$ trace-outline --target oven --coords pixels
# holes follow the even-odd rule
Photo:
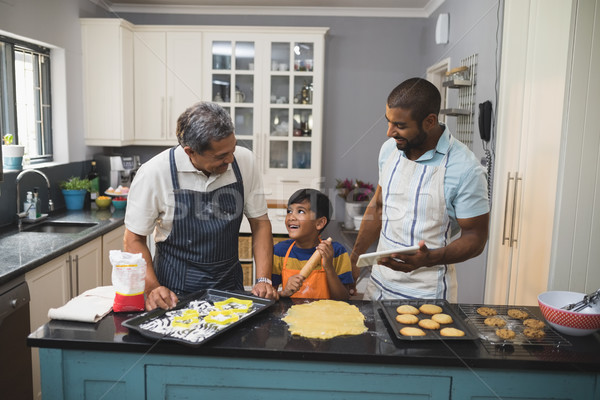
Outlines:
[[[33,395],[32,388],[32,368],[31,351],[26,342],[29,333],[30,323],[29,303],[30,299],[27,283],[21,279],[0,285],[0,392],[5,399],[32,399]]]

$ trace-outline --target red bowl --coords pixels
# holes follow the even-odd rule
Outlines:
[[[538,303],[543,316],[551,326],[560,332],[569,335],[578,336],[582,336],[590,334],[600,329],[600,304],[596,304],[579,312],[576,312],[560,309],[568,304],[575,303],[583,299],[584,294],[582,293],[563,291],[550,291],[538,295]]]

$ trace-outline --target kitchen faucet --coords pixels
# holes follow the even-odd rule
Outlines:
[[[38,170],[34,169],[26,169],[19,173],[16,178],[16,190],[17,192],[16,197],[17,207],[18,227],[20,232],[22,225],[22,219],[27,217],[27,210],[19,214],[20,206],[20,181],[25,174],[32,173],[36,173],[42,176],[45,180],[47,185],[48,191],[48,197],[49,201],[48,203],[49,211],[53,211],[54,207],[53,202],[51,196],[51,192],[50,181],[46,174]]]

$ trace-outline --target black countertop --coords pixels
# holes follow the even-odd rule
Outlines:
[[[380,312],[378,303],[366,301],[350,301],[365,315],[368,331],[360,335],[339,337],[327,340],[301,338],[290,334],[286,323],[281,320],[291,305],[304,301],[285,299],[276,303],[268,309],[198,347],[192,347],[168,341],[147,339],[135,331],[131,331],[121,325],[123,321],[139,314],[124,314],[112,313],[96,324],[53,320],[32,333],[27,340],[30,346],[39,347],[118,352],[134,352],[181,355],[195,355],[248,358],[303,360],[315,360],[339,362],[413,365],[445,367],[553,370],[577,372],[600,372],[600,337],[598,333],[583,337],[564,337],[568,339],[567,346],[543,345],[493,345],[481,339],[444,341],[403,341],[391,336],[387,322]],[[540,316],[538,307],[527,307],[536,315]],[[456,305],[452,305],[460,315],[464,316]]]
[[[0,233],[0,247],[2,254],[0,258],[0,286],[14,279],[23,278],[25,273],[100,236],[123,225],[125,210],[84,210],[80,211],[67,211],[51,215],[48,220],[54,221],[77,222],[91,222],[97,224],[78,233],[19,232],[16,226],[3,229]],[[27,228],[27,224],[23,224],[23,228]]]

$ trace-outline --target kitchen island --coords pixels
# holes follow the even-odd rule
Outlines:
[[[434,340],[422,341],[400,340],[390,334],[389,327],[376,302],[350,301],[363,313],[368,331],[360,335],[339,337],[328,340],[310,339],[292,336],[282,318],[290,306],[303,301],[285,299],[200,346],[193,347],[163,340],[150,340],[122,326],[123,321],[139,314],[111,314],[95,324],[53,320],[32,333],[28,339],[29,346],[40,347],[43,399],[76,399],[99,398],[114,399],[224,398],[278,399],[308,397],[312,399],[382,399],[386,398],[477,399],[600,399],[600,337],[598,333],[584,337],[564,337],[565,341],[551,345],[491,345],[483,340]],[[539,310],[535,307],[528,307],[538,318]],[[459,314],[460,307],[452,305]]]

